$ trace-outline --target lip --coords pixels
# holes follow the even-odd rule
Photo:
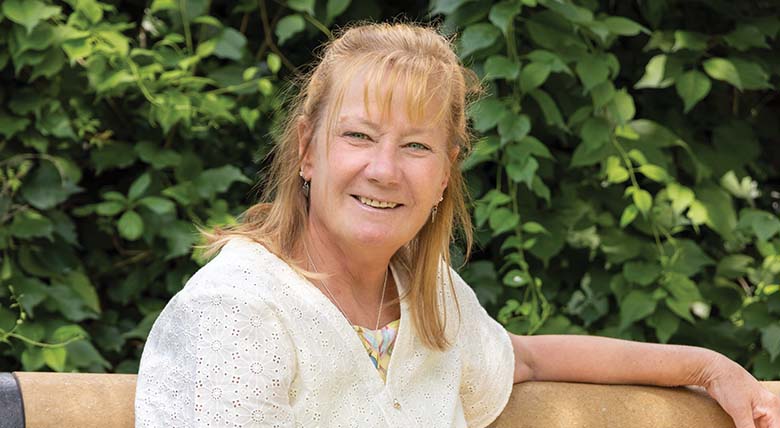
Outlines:
[[[392,208],[376,208],[362,203],[359,198],[362,197],[378,201],[386,202],[381,199],[363,195],[351,194],[351,198],[360,206],[366,209],[371,210],[375,212],[380,211],[393,211],[404,206],[404,204],[398,203],[396,207]],[[385,201],[387,202],[396,203],[392,201]]]

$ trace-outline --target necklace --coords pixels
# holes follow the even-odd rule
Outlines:
[[[374,331],[378,329],[382,311],[387,282],[387,268],[385,271],[382,289],[382,293],[379,305],[377,318]],[[352,325],[353,324],[340,305],[337,300],[324,281],[317,280],[325,289],[330,298],[335,304],[346,320]],[[315,273],[319,273],[316,265],[315,265],[306,245],[303,246],[308,259]]]

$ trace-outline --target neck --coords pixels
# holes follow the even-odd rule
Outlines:
[[[303,241],[317,271],[329,276],[322,280],[336,297],[344,309],[350,312],[347,307],[355,305],[363,307],[366,312],[376,316],[376,308],[382,297],[382,290],[387,274],[387,288],[391,290],[392,276],[388,271],[390,260],[395,252],[388,250],[383,251],[373,249],[369,252],[364,248],[355,248],[334,242],[334,240],[328,239],[314,227],[309,227],[304,233]],[[385,301],[390,300],[386,296]]]

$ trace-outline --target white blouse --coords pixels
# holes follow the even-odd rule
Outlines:
[[[169,302],[150,331],[140,363],[135,402],[136,427],[485,427],[499,415],[508,401],[513,384],[514,356],[508,332],[482,309],[472,289],[451,269],[460,308],[461,322],[449,287],[443,287],[449,337],[455,337],[454,345],[444,352],[428,350],[415,335],[410,322],[408,304],[402,300],[399,331],[384,383],[353,328],[319,289],[258,243],[233,238],[214,259],[201,268]],[[391,269],[400,293],[405,289],[401,270]]]

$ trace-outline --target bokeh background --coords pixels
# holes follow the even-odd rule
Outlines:
[[[647,341],[701,345],[727,354],[762,379],[780,379],[780,175],[780,49],[780,6],[772,1],[627,0],[382,1],[376,0],[104,0],[2,0],[0,10],[0,371],[136,372],[146,335],[162,307],[205,260],[192,246],[200,241],[195,228],[229,224],[256,199],[274,134],[298,78],[306,73],[320,46],[347,24],[362,21],[413,21],[433,24],[452,37],[464,62],[482,78],[486,92],[468,109],[476,140],[465,164],[478,243],[471,259],[459,269],[491,314],[515,333],[587,333]],[[463,245],[455,243],[452,249],[460,265]]]

